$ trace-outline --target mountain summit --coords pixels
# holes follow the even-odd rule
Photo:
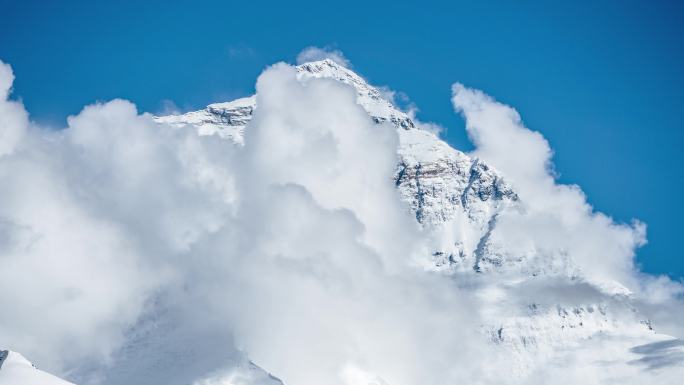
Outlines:
[[[498,309],[489,313],[481,332],[488,336],[491,343],[509,351],[516,375],[522,377],[549,360],[554,350],[581,346],[584,341],[595,341],[606,336],[622,336],[633,343],[660,343],[671,338],[656,333],[652,324],[631,305],[629,291],[617,282],[593,282],[586,277],[570,255],[562,253],[520,253],[490,236],[498,225],[497,218],[504,210],[521,210],[526,197],[518,194],[515,187],[498,171],[486,162],[453,148],[406,113],[397,108],[380,89],[369,84],[358,74],[328,59],[301,64],[296,67],[298,79],[303,82],[313,79],[331,79],[352,87],[357,96],[357,101],[375,124],[390,124],[395,127],[399,138],[394,183],[401,199],[427,237],[433,240],[431,250],[424,266],[426,270],[451,275],[459,282],[470,282],[474,279],[491,283],[504,290],[528,290],[544,280],[558,280],[563,290],[591,291],[593,300],[580,303],[551,302],[541,293],[530,292],[529,301],[513,306],[492,302],[491,307]],[[230,102],[211,104],[204,109],[179,115],[161,116],[155,118],[158,123],[183,128],[189,127],[204,135],[216,135],[239,145],[244,145],[244,134],[254,113],[258,108],[256,95]],[[623,360],[637,362],[641,357],[625,348]]]

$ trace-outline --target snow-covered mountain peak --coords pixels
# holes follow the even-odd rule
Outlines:
[[[467,211],[467,217],[475,220],[482,231],[501,201],[517,201],[517,196],[499,173],[491,167],[453,148],[431,132],[420,129],[407,113],[403,112],[392,103],[389,96],[370,84],[355,72],[329,59],[300,64],[296,67],[298,79],[305,81],[314,78],[323,78],[335,80],[352,87],[356,90],[358,104],[364,108],[375,123],[389,122],[397,128],[399,136],[398,160],[396,184],[403,199],[414,212],[417,220],[424,225],[440,225],[453,219],[458,212]],[[178,127],[193,126],[201,135],[217,135],[240,145],[244,145],[244,131],[257,107],[255,95],[229,102],[212,104],[201,110],[183,114],[156,117],[156,121]]]
[[[325,78],[332,79],[351,86],[356,90],[358,95],[357,102],[366,110],[376,123],[388,121],[396,125],[405,129],[411,129],[416,127],[414,123],[407,114],[401,111],[393,105],[391,101],[377,88],[369,84],[360,76],[354,72],[329,59],[305,63],[297,66],[298,77],[301,79],[314,78]]]
[[[351,86],[356,90],[358,103],[366,110],[371,118],[377,123],[390,122],[399,127],[406,129],[415,129],[416,125],[408,115],[397,108],[383,94],[379,89],[368,84],[361,76],[329,59],[305,63],[296,67],[298,78],[303,81],[313,78],[323,78],[332,79]],[[210,104],[204,109],[183,114],[156,117],[156,121],[178,126],[191,125],[196,127],[202,135],[218,135],[239,144],[244,144],[244,129],[257,105],[255,95],[226,102]]]
[[[356,91],[358,104],[365,109],[370,119],[379,124],[388,123],[395,127],[399,140],[394,184],[400,198],[422,228],[432,252],[425,256],[425,268],[467,280],[481,279],[484,286],[492,284],[506,286],[506,290],[522,290],[538,281],[553,280],[564,290],[574,290],[578,287],[596,294],[583,303],[545,303],[542,294],[539,299],[532,296],[521,307],[486,315],[483,331],[494,343],[510,350],[519,361],[521,375],[535,365],[550,350],[604,334],[622,334],[650,340],[655,334],[649,321],[634,311],[620,284],[587,282],[572,256],[562,253],[540,253],[534,250],[512,250],[496,236],[499,217],[507,212],[520,210],[524,200],[502,174],[485,162],[455,149],[432,132],[420,128],[409,115],[395,106],[389,96],[354,72],[329,59],[301,64],[296,67],[298,80],[305,82],[320,78],[331,79],[350,86]],[[244,130],[248,130],[252,114],[258,109],[256,96],[225,103],[212,104],[202,110],[185,114],[155,118],[158,122],[193,128],[205,135],[217,135],[239,145],[244,145]],[[499,309],[499,304],[491,304],[492,308]]]

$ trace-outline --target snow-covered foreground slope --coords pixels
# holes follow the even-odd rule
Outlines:
[[[34,367],[35,366],[19,353],[12,351],[0,350],[0,385],[74,385],[71,383],[60,379],[48,373],[42,371]]]
[[[172,366],[158,365],[155,373],[148,372],[149,366],[139,371],[134,368],[130,368],[122,373],[124,377],[129,376],[122,384],[146,383],[151,384],[175,384],[202,385],[282,385],[281,381],[270,375],[253,363],[245,359],[240,359],[232,363],[228,360],[221,361],[220,366],[225,366],[229,368],[215,372],[210,372],[198,379],[188,381],[183,379],[183,370],[187,371],[188,367],[179,362],[175,363],[179,370],[172,370]],[[73,385],[73,384],[38,369],[20,353],[5,350],[0,352],[0,385]],[[165,359],[169,359],[168,355],[160,355],[158,358],[160,362]],[[117,383],[115,378],[109,377],[106,383]],[[194,357],[198,361],[206,360],[207,358]],[[145,373],[141,380],[141,373]]]

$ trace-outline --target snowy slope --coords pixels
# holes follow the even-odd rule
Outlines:
[[[35,368],[30,361],[29,361],[19,353],[13,351],[3,350],[0,353],[0,385],[73,385],[72,383],[59,379],[59,378]]]
[[[212,324],[210,320],[188,319],[187,313],[179,310],[177,303],[183,300],[178,297],[159,297],[151,306],[148,313],[128,333],[125,343],[105,366],[95,363],[94,367],[83,366],[70,371],[70,379],[80,384],[135,385],[283,385],[280,381],[249,360],[244,353],[236,349],[230,330],[224,326]],[[140,373],[146,373],[145,378],[140,379]]]
[[[284,385],[279,379],[267,373],[261,368],[250,361],[244,361],[225,371],[221,371],[214,373],[194,382],[193,385]]]

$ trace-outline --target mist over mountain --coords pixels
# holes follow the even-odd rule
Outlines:
[[[160,116],[138,111],[132,103],[119,99],[87,106],[58,131],[35,125],[19,100],[10,95],[14,76],[8,64],[0,65],[0,291],[12,294],[0,296],[0,346],[6,349],[0,371],[0,384],[65,384],[47,371],[77,384],[253,385],[576,384],[680,384],[684,371],[682,283],[640,272],[634,254],[646,241],[646,224],[636,220],[623,224],[593,209],[579,186],[558,184],[553,166],[551,144],[538,132],[526,128],[515,109],[461,83],[452,84],[453,109],[463,117],[475,151],[464,153],[439,138],[440,127],[397,107],[389,88],[372,86],[352,70],[341,52],[310,48],[301,52],[298,65],[275,63],[258,77],[254,96],[209,105],[203,110]]]

